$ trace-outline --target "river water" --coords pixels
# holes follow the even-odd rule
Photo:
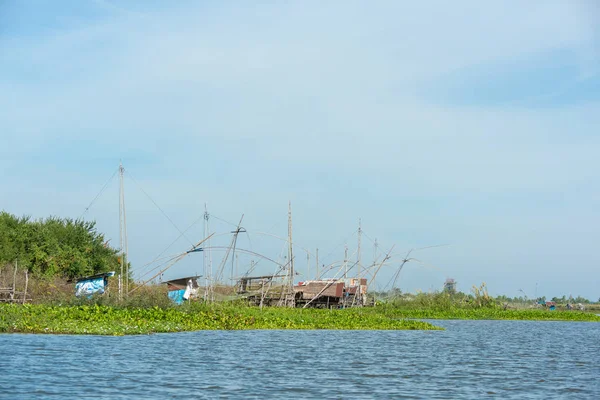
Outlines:
[[[209,331],[122,337],[29,335],[0,335],[0,398],[20,399],[39,398],[223,398],[239,399],[280,398],[348,399],[377,398],[471,399],[488,398],[517,399],[600,399],[600,323],[509,321],[432,321],[447,330],[441,331]]]

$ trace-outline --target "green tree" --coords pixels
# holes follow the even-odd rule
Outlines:
[[[590,302],[591,301],[581,296],[578,296],[572,300],[574,301],[572,302],[576,303],[589,304]]]
[[[118,250],[112,248],[107,245],[103,234],[97,232],[94,222],[64,218],[50,217],[46,219],[34,220],[27,216],[18,217],[3,211],[0,214],[0,264],[10,263],[17,260],[21,266],[26,266],[35,277],[53,277],[74,278],[118,269],[119,262],[117,254]]]

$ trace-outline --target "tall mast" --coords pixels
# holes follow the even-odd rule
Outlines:
[[[120,260],[119,291],[119,299],[122,300],[123,294],[128,292],[129,280],[129,275],[127,258],[128,250],[126,219],[125,207],[124,188],[124,168],[121,162],[119,168],[120,187],[119,194],[119,231],[121,255]]]
[[[378,248],[378,243],[377,238],[375,238],[373,248],[373,265],[375,265],[376,264]]]
[[[316,280],[318,280],[320,279],[319,266],[319,250],[320,249],[316,248]]]
[[[346,243],[345,247],[344,256],[344,279],[347,279],[348,267],[348,247]]]
[[[207,301],[210,295],[210,281],[212,272],[211,269],[212,269],[210,257],[210,244],[208,250],[203,252],[203,272],[205,279],[205,287],[204,300]],[[207,205],[205,202],[204,209],[205,207],[204,216],[204,226],[203,239],[206,239],[208,235],[209,225],[209,214],[207,210]]]
[[[357,258],[357,277],[360,278],[361,274],[361,239],[362,233],[361,220],[359,217],[358,237]]]
[[[123,217],[123,228],[124,234],[125,254],[124,260],[125,272],[125,277],[126,281],[125,290],[126,295],[129,291],[129,276],[130,276],[129,272],[128,251],[128,239],[126,217],[125,197],[124,186],[124,178],[123,180],[125,170],[123,168],[121,176],[122,197]]]
[[[119,246],[121,253],[119,258],[120,264],[120,272],[118,278],[118,299],[122,301],[123,285],[123,274],[124,270],[123,255],[123,232],[121,228],[122,218],[121,196],[120,185],[119,187]],[[119,172],[120,173],[122,166],[120,163]]]
[[[293,308],[294,304],[294,293],[293,289],[294,283],[294,263],[293,252],[292,229],[292,216],[291,201],[289,201],[288,208],[288,245],[289,243],[288,251],[288,261],[290,266],[289,271],[290,277],[289,275],[290,295],[291,298],[290,303]]]
[[[307,250],[307,252],[307,280],[309,276],[310,278],[310,254]]]

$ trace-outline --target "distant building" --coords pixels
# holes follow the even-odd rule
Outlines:
[[[295,303],[297,307],[309,305],[316,308],[341,308],[361,306],[367,305],[367,279],[363,278],[351,278],[348,285],[342,280],[317,280],[301,282],[293,288],[295,296]]]
[[[168,288],[168,296],[171,300],[177,304],[181,304],[185,301],[197,296],[199,287],[197,280],[200,276],[192,276],[190,277],[180,278],[164,282]]]
[[[456,293],[456,289],[457,283],[454,279],[448,277],[444,283],[444,292],[451,293],[451,294]]]

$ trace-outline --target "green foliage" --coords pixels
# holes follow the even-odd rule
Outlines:
[[[325,310],[309,309],[267,308],[262,309],[253,307],[193,303],[179,307],[152,308],[132,307],[114,307],[97,304],[74,306],[24,305],[0,304],[0,332],[92,334],[109,335],[139,334],[201,330],[293,329],[333,329],[354,330],[358,329],[413,330],[437,330],[441,329],[426,322],[402,319],[387,316],[382,313],[375,313],[370,309]]]
[[[108,306],[97,304],[85,304],[68,306],[0,304],[0,333],[20,332],[25,333],[55,333],[116,335],[203,330],[293,329],[319,329],[366,330],[372,329],[399,330],[409,329],[430,330],[440,329],[428,323],[413,319],[474,319],[529,320],[600,321],[600,317],[590,313],[540,310],[506,310],[499,308],[452,308],[445,310],[423,309],[404,309],[388,304],[370,308],[358,308],[339,310],[275,308],[261,308],[233,305],[192,303],[181,306],[155,307]]]
[[[530,300],[520,298],[512,299],[505,296],[500,296],[495,299],[488,295],[486,284],[474,286],[470,295],[460,292],[452,294],[447,291],[427,293],[407,294],[401,294],[386,301],[380,301],[372,312],[381,313],[393,318],[442,319],[491,319],[514,320],[555,320],[578,321],[593,321],[600,322],[600,317],[591,312],[587,313],[573,310],[555,310],[551,311],[535,304]],[[525,308],[515,309],[514,302],[518,302]]]
[[[403,318],[434,319],[456,319],[479,320],[543,320],[566,321],[583,321],[600,322],[600,317],[594,314],[576,311],[552,311],[541,309],[526,309],[520,310],[497,308],[450,308],[445,310],[439,309],[415,308],[407,309],[387,304],[378,307],[374,312],[380,312],[390,317]]]
[[[51,278],[55,277],[72,278],[91,275],[118,269],[119,261],[116,250],[106,245],[104,236],[96,231],[95,222],[50,217],[44,220],[32,220],[28,217],[17,217],[3,211],[0,214],[0,265],[18,261],[19,265],[28,268],[34,277]]]
[[[450,310],[457,308],[473,309],[476,308],[496,308],[496,301],[489,296],[485,296],[480,293],[470,294],[466,294],[461,292],[453,293],[446,291],[439,292],[425,293],[421,292],[416,294],[404,294],[384,302],[386,304],[394,307],[406,309]]]
[[[589,304],[592,302],[586,298],[585,298],[581,296],[578,296],[571,300],[573,301],[570,302],[575,303]]]

